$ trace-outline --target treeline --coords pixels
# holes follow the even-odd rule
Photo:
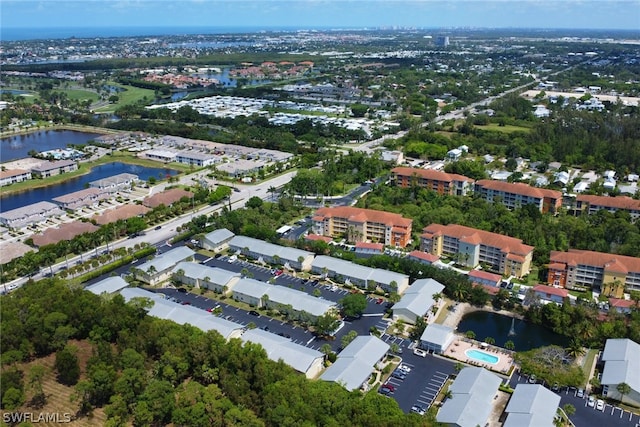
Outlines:
[[[243,344],[237,339],[227,342],[216,332],[205,333],[196,328],[146,316],[143,301],[124,302],[123,297],[103,298],[79,289],[71,289],[56,279],[28,284],[8,297],[3,297],[1,323],[3,337],[0,391],[3,409],[12,410],[20,408],[28,398],[38,396],[41,405],[49,398],[42,391],[42,365],[25,373],[20,362],[56,353],[55,368],[60,382],[74,387],[79,417],[89,416],[94,408],[104,407],[108,426],[134,425],[223,426],[399,426],[435,426],[432,418],[402,413],[395,401],[374,392],[363,395],[358,392],[347,392],[338,384],[308,380],[281,362],[270,361],[261,347],[254,344]],[[92,356],[85,362],[79,360],[75,349],[68,340],[81,340],[92,347]]]
[[[554,250],[565,251],[572,248],[640,257],[640,230],[638,222],[633,223],[628,213],[620,211],[614,214],[602,210],[593,215],[583,214],[576,217],[563,210],[556,216],[541,213],[532,205],[526,205],[510,211],[500,203],[491,203],[473,196],[441,196],[429,190],[418,188],[402,188],[387,186],[379,186],[369,193],[366,198],[360,199],[355,206],[398,213],[414,220],[413,225],[414,234],[419,234],[424,227],[432,223],[447,224],[458,224],[519,238],[527,244],[535,247],[534,256],[534,263],[543,267],[549,260],[549,251]]]
[[[307,196],[305,195],[331,196],[344,193],[347,185],[358,184],[376,177],[389,167],[379,156],[372,156],[359,152],[351,152],[347,154],[332,156],[323,160],[323,170],[311,168],[301,168],[295,177],[285,186],[286,190],[292,194]]]
[[[153,131],[175,135],[170,132],[181,132],[180,136],[190,133],[201,138],[222,143],[229,143],[294,152],[298,150],[298,141],[304,141],[314,146],[325,146],[329,144],[342,143],[354,140],[362,141],[367,138],[362,130],[350,130],[332,123],[314,123],[308,118],[289,125],[281,125],[271,124],[266,117],[255,115],[247,117],[241,116],[234,118],[220,118],[208,115],[200,114],[190,106],[184,106],[173,112],[167,108],[147,109],[140,105],[129,105],[121,108],[116,112],[123,120],[110,124],[110,127],[126,130]]]

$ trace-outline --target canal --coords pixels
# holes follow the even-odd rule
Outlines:
[[[42,201],[50,201],[54,198],[86,188],[90,182],[123,173],[129,173],[137,175],[141,180],[146,181],[152,176],[159,180],[165,179],[167,175],[171,176],[176,175],[178,171],[166,168],[154,168],[118,162],[100,165],[92,168],[90,173],[66,181],[61,183],[45,187],[37,188],[18,193],[8,195],[0,199],[2,210],[4,212]]]
[[[480,341],[484,341],[486,337],[491,337],[495,340],[495,344],[503,348],[505,343],[510,340],[514,343],[516,351],[524,351],[544,346],[551,345],[567,346],[569,339],[566,337],[555,333],[541,326],[507,316],[492,312],[486,311],[475,311],[464,316],[458,325],[457,331],[463,334],[471,330],[476,334],[476,340]]]

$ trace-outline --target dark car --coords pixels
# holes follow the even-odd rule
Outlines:
[[[406,374],[400,370],[395,370],[391,375],[392,377],[403,380],[406,378]]]
[[[160,230],[162,227],[159,225],[155,227],[155,230]]]
[[[258,316],[259,318],[260,314],[257,311],[253,310],[252,310],[248,312],[250,313],[249,314],[253,316]]]
[[[235,192],[240,192],[240,190],[239,189],[234,187],[233,190]]]
[[[191,303],[187,301],[184,301],[180,304],[185,305],[191,305]]]
[[[380,386],[379,393],[389,396],[392,392],[392,390],[386,386],[382,386],[381,388]]]
[[[187,293],[187,290],[184,288],[177,288],[177,291],[183,293]]]

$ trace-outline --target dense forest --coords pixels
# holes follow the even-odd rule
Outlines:
[[[121,296],[103,298],[80,289],[72,289],[55,278],[29,284],[2,299],[2,369],[0,389],[3,408],[9,410],[19,408],[29,398],[42,404],[49,396],[34,396],[39,376],[21,371],[19,362],[55,353],[58,381],[75,387],[79,417],[88,416],[95,407],[104,407],[108,426],[126,425],[132,422],[134,426],[157,426],[172,423],[179,426],[421,426],[435,425],[430,418],[401,412],[395,401],[377,393],[348,392],[337,384],[308,380],[282,363],[270,361],[261,347],[253,344],[244,345],[237,339],[227,342],[216,332],[205,333],[197,328],[148,317],[140,300],[126,304]],[[89,341],[94,355],[82,365],[68,342],[73,339]]]

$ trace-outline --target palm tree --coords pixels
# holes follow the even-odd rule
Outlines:
[[[332,348],[331,348],[330,344],[326,343],[320,347],[320,352],[327,356],[332,352]]]
[[[495,343],[495,339],[492,337],[489,336],[485,338],[484,342],[490,345],[496,344]]]
[[[511,340],[509,340],[505,342],[505,348],[508,350],[513,351],[515,349],[515,345],[513,341]]]
[[[474,331],[470,330],[465,333],[465,335],[466,337],[472,340],[476,338],[476,333]]]
[[[621,395],[620,401],[624,401],[624,396],[629,394],[631,392],[631,388],[627,383],[623,382],[618,384],[616,388],[617,390]]]
[[[585,350],[578,339],[573,338],[570,342],[568,347],[565,350],[569,356],[570,356],[575,359],[576,358],[585,353]]]

